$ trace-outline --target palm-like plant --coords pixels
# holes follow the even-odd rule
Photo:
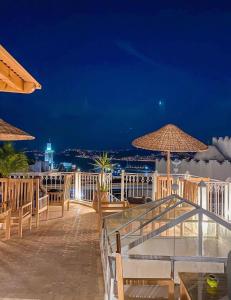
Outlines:
[[[0,148],[0,173],[2,177],[8,177],[11,173],[18,172],[24,172],[28,171],[28,161],[27,157],[24,153],[18,152],[13,147],[12,143],[7,142],[7,143],[2,144],[4,145]]]
[[[113,165],[110,158],[107,153],[103,153],[102,155],[94,159],[94,163],[93,165],[95,169],[100,170],[100,181],[99,183],[100,187],[100,191],[107,191],[107,187],[105,184],[105,173],[108,172],[112,171],[113,167]]]

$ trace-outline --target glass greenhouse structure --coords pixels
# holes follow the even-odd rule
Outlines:
[[[189,272],[224,273],[228,254],[231,249],[231,224],[214,214],[204,209],[200,206],[177,195],[172,195],[163,199],[134,207],[108,216],[104,218],[103,230],[101,240],[101,247],[107,293],[109,299],[114,299],[115,265],[115,254],[117,245],[116,240],[116,233],[120,232],[121,246],[121,252],[123,260],[123,269],[125,277],[136,278],[173,278],[175,283],[179,283],[178,272]]]

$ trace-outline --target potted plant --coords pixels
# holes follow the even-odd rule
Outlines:
[[[28,171],[28,166],[29,168],[27,156],[23,153],[21,152],[17,152],[14,148],[12,143],[8,142],[5,142],[0,149],[0,176],[3,177],[9,177],[11,173],[20,172],[24,172]]]
[[[97,210],[98,205],[97,205],[99,201],[104,202],[108,202],[109,197],[109,193],[108,186],[106,180],[106,173],[111,172],[113,168],[113,164],[111,163],[111,159],[108,155],[107,153],[103,153],[103,154],[95,159],[94,158],[94,163],[93,165],[96,170],[100,172],[98,181],[97,183],[97,187],[96,196],[93,202],[93,207]]]

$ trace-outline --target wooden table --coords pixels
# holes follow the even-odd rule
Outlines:
[[[227,276],[228,275],[224,274],[213,273],[219,281],[218,286],[217,288],[212,288],[207,284],[206,277],[210,273],[189,273],[181,272],[179,273],[180,283],[180,299],[183,300],[212,300],[223,299],[231,299],[229,298],[228,297],[228,285]]]

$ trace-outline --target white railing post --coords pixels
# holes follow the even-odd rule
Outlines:
[[[225,214],[225,219],[229,221],[230,219],[231,221],[231,178],[227,178],[226,183],[227,181],[227,193],[225,193],[225,208],[224,206]]]
[[[80,200],[81,198],[81,173],[79,172],[75,172],[74,180],[75,196],[75,200]]]
[[[82,188],[81,181],[82,183],[81,179],[82,173],[80,172],[78,172],[78,196],[81,201],[82,195]]]
[[[207,210],[208,209],[207,196],[207,186],[205,182],[203,181],[201,181],[198,186],[199,186],[199,205],[203,208]]]
[[[158,171],[156,171],[152,173],[152,200],[154,201],[156,200],[157,184]]]
[[[121,201],[124,201],[124,189],[125,185],[124,187],[125,176],[125,172],[123,169],[121,172]]]
[[[188,180],[190,178],[190,174],[189,171],[186,171],[184,177],[185,180]]]

